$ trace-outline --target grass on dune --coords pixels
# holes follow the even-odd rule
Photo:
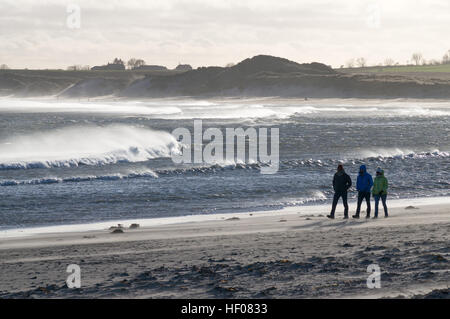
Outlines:
[[[450,64],[444,64],[440,65],[421,65],[415,66],[417,65],[397,66],[379,66],[359,68],[353,68],[339,69],[345,72],[355,73],[359,72],[386,73],[418,73],[422,72],[426,73],[431,72],[435,72],[450,73]]]

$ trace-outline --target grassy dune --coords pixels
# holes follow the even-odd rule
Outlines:
[[[450,73],[450,64],[444,64],[442,65],[422,65],[414,66],[416,65],[394,66],[378,66],[359,68],[348,68],[338,69],[338,71],[349,73],[380,73],[378,72],[385,73],[422,73],[420,72],[427,73]]]
[[[261,55],[244,60],[232,67],[203,67],[187,72],[165,71],[73,71],[51,70],[0,70],[0,96],[30,97],[39,96],[58,96],[64,98],[83,98],[113,96],[128,98],[141,98],[187,96],[204,97],[234,97],[241,96],[250,97],[273,96],[289,97],[332,98],[450,98],[450,65],[420,66],[371,67],[334,70],[324,64],[318,63],[301,64],[278,57]]]

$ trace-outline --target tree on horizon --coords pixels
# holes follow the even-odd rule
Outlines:
[[[142,59],[131,58],[127,63],[128,68],[131,69],[135,69],[140,67],[144,65],[145,65],[145,61]]]
[[[120,59],[120,58],[116,58],[113,60],[113,64],[118,64],[125,65],[123,61],[123,60]]]
[[[361,68],[366,66],[367,62],[365,58],[363,57],[358,58],[356,60],[356,64],[359,66],[357,67],[361,67]]]
[[[412,55],[412,60],[414,61],[415,65],[419,65],[424,60],[422,54],[417,52]]]

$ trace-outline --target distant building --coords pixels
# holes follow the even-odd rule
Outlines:
[[[192,70],[192,67],[188,64],[180,64],[174,69],[177,71],[188,71]]]
[[[118,63],[117,64],[111,63],[106,64],[108,65],[99,66],[95,66],[90,69],[93,70],[125,70],[125,68],[124,64]]]
[[[144,65],[137,67],[132,70],[137,70],[154,71],[166,71],[168,70],[167,67],[163,66],[153,65]]]

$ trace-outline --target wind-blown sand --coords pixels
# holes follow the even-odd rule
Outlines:
[[[338,298],[421,297],[448,298],[450,278],[450,207],[449,203],[415,205],[415,209],[405,209],[407,201],[390,210],[391,218],[342,220],[342,207],[338,210],[336,220],[328,220],[325,216],[329,209],[322,206],[323,212],[308,215],[308,208],[298,207],[261,216],[257,213],[231,215],[227,217],[240,216],[231,220],[221,219],[190,223],[171,224],[125,230],[120,234],[111,234],[109,230],[44,234],[20,237],[5,237],[0,240],[0,298],[238,298]],[[81,289],[66,288],[66,266],[77,263],[81,268]],[[381,269],[381,289],[367,289],[367,266],[377,263]]]

